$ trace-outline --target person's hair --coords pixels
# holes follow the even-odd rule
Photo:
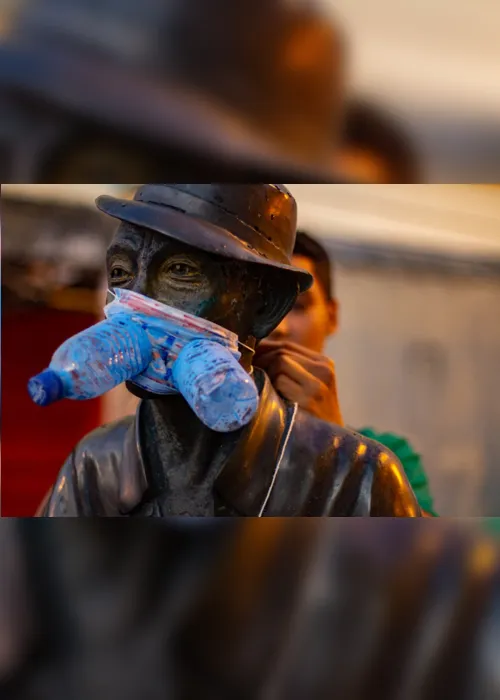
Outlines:
[[[346,104],[341,135],[341,145],[365,150],[377,154],[386,165],[390,174],[390,182],[396,184],[413,184],[421,182],[420,164],[410,137],[397,117],[374,105],[362,100],[353,99]]]
[[[299,255],[309,259],[314,263],[315,275],[325,294],[327,300],[331,300],[333,295],[332,284],[333,283],[332,266],[328,253],[320,243],[304,231],[298,231],[296,238],[294,250],[294,255]]]

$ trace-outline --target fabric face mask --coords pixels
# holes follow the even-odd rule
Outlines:
[[[131,380],[134,384],[148,391],[158,394],[179,393],[172,374],[174,364],[180,352],[190,341],[203,339],[215,342],[227,349],[237,362],[242,356],[238,349],[239,344],[237,335],[213,323],[164,304],[141,294],[126,289],[116,288],[109,291],[115,299],[104,307],[105,316],[110,319],[119,314],[127,314],[131,319],[140,324],[147,334],[153,347],[153,359],[142,373]]]

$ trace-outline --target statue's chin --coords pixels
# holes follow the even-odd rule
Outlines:
[[[127,381],[125,384],[127,389],[131,394],[140,399],[152,399],[165,398],[165,395],[157,394],[146,390],[136,385],[130,381]]]

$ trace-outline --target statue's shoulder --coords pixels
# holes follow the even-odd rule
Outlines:
[[[294,428],[294,445],[301,450],[306,449],[312,453],[321,455],[323,459],[338,460],[339,456],[350,457],[359,461],[368,469],[380,468],[386,463],[391,462],[400,464],[398,458],[389,448],[375,440],[359,433],[352,429],[327,422],[316,417],[300,409],[296,413]]]
[[[117,516],[126,514],[135,508],[140,501],[147,487],[145,474],[136,437],[136,416],[129,416],[100,427],[88,434],[78,443],[60,471],[58,478],[43,509],[44,514],[52,517],[63,516]]]
[[[131,433],[135,436],[136,417],[131,415],[101,426],[95,429],[83,437],[74,449],[74,455],[75,461],[87,459],[90,457],[96,458],[104,458],[108,457],[111,451],[114,455],[119,455],[121,451],[126,449],[126,444]]]
[[[420,514],[420,509],[399,460],[389,449],[374,440],[361,435],[353,430],[323,421],[298,408],[285,453],[276,479],[272,497],[278,511],[285,510],[287,515],[326,516],[362,516],[377,515],[414,517]],[[278,503],[280,490],[287,497],[287,503]]]

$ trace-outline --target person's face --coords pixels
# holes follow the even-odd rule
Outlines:
[[[337,330],[337,302],[333,300],[328,300],[322,287],[315,275],[315,265],[311,259],[296,254],[292,259],[295,266],[306,270],[313,275],[314,282],[311,288],[299,296],[293,308],[270,336],[270,340],[290,341],[316,352],[322,352],[327,338]]]
[[[358,148],[353,148],[345,146],[340,148],[339,152],[335,156],[335,162],[340,172],[349,180],[353,182],[380,184],[387,184],[393,182],[392,174],[388,165],[380,155],[374,151]]]
[[[213,256],[188,246],[155,232],[130,226],[120,226],[108,250],[107,257],[108,287],[123,287],[145,295],[173,307],[216,323],[237,334],[242,339],[251,334],[253,313],[258,303],[258,279],[253,277],[242,264]]]

